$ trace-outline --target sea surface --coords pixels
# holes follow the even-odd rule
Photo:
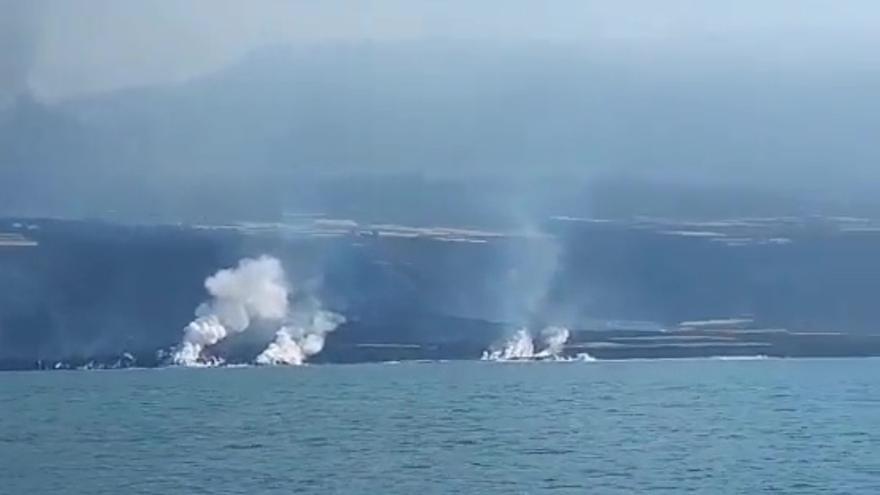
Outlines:
[[[880,359],[731,361],[707,360],[552,363],[498,363],[468,362],[306,366],[297,368],[176,369],[0,373],[0,494],[270,494],[315,493],[397,494],[428,493],[721,493],[862,494],[880,493]]]

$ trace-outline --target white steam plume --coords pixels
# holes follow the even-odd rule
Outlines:
[[[276,338],[256,359],[256,364],[267,365],[302,365],[307,358],[318,353],[323,349],[326,335],[334,330],[341,324],[345,322],[345,318],[338,314],[322,310],[317,310],[312,315],[310,319],[302,324],[289,323],[282,327],[276,334]]]
[[[483,360],[502,360],[529,359],[534,357],[534,345],[530,334],[526,328],[517,330],[512,336],[502,343],[500,348],[484,351],[483,356]]]
[[[518,330],[510,337],[499,345],[484,352],[482,358],[484,360],[500,361],[542,359],[559,357],[570,335],[569,329],[562,327],[552,326],[544,329],[540,332],[540,351],[536,352],[536,344],[528,329],[524,328]]]
[[[282,321],[287,317],[289,310],[288,296],[289,290],[280,261],[267,255],[255,259],[249,258],[241,259],[236,267],[221,270],[206,279],[205,287],[213,298],[201,304],[196,310],[196,318],[185,327],[183,340],[172,355],[172,360],[175,364],[189,366],[200,364],[203,350],[207,347],[218,343],[232,333],[242,332],[248,328],[253,320]]]
[[[569,339],[570,333],[567,328],[556,326],[551,326],[542,330],[540,334],[544,347],[541,351],[537,353],[535,357],[548,357],[557,356],[562,352],[564,345]]]

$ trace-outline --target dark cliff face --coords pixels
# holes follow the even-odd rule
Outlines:
[[[210,273],[221,259],[215,243],[184,232],[160,228],[145,231],[137,228],[115,227],[84,222],[66,223],[49,222],[27,235],[38,240],[37,247],[0,249],[0,274],[5,288],[0,297],[0,356],[23,356],[50,359],[59,356],[152,348],[175,337],[181,321],[190,317],[193,308],[185,308],[189,301],[198,300],[202,291],[200,273]]]
[[[205,298],[204,277],[245,257],[268,253],[281,258],[294,286],[319,297],[327,308],[345,314],[350,321],[329,337],[326,359],[346,360],[346,347],[362,343],[452,345],[473,352],[497,339],[514,324],[564,324],[578,330],[603,320],[646,320],[669,326],[684,320],[737,316],[753,317],[758,325],[809,331],[874,332],[877,318],[875,296],[880,290],[880,237],[868,229],[843,230],[825,223],[763,226],[761,236],[728,231],[722,239],[690,225],[688,235],[674,227],[622,222],[547,222],[540,236],[495,236],[473,242],[418,236],[393,236],[367,229],[334,237],[289,232],[282,229],[203,229],[175,226],[129,226],[91,222],[3,220],[0,231],[20,233],[38,245],[0,245],[0,359],[27,360],[116,355],[125,351],[152,355],[177,343],[197,304]],[[265,345],[265,341],[241,343],[244,347]],[[271,332],[252,337],[271,339]],[[714,230],[734,229],[725,223]]]

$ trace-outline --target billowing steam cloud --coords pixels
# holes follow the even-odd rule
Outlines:
[[[495,360],[500,361],[557,358],[559,357],[570,335],[568,328],[551,326],[542,330],[539,335],[540,351],[536,352],[537,347],[533,338],[527,328],[517,330],[512,336],[493,349],[484,351],[482,360]]]
[[[267,255],[254,259],[250,258],[242,259],[236,267],[221,270],[206,279],[205,287],[213,298],[201,304],[196,310],[196,318],[185,327],[183,340],[172,354],[172,361],[177,365],[192,366],[204,364],[203,351],[233,334],[247,330],[255,320],[281,325],[275,340],[259,357],[258,362],[262,364],[302,364],[306,358],[321,351],[326,334],[333,330],[345,320],[341,316],[320,309],[315,303],[301,315],[292,314],[290,302],[291,289],[280,261]]]
[[[529,359],[534,357],[534,346],[532,338],[527,329],[519,329],[509,338],[503,343],[500,349],[485,351],[482,359],[495,360]]]
[[[206,279],[205,287],[212,297],[210,301],[202,303],[196,310],[196,318],[184,328],[184,338],[172,358],[177,365],[194,365],[198,363],[205,348],[215,344],[226,338],[231,333],[242,332],[249,327],[253,319],[260,319],[281,321],[288,313],[288,290],[283,269],[279,261],[274,258],[265,256],[255,259],[242,259],[235,268],[223,269]]]
[[[317,310],[305,325],[298,325],[291,323],[284,326],[276,333],[276,338],[256,359],[257,364],[269,365],[274,364],[301,365],[310,356],[317,354],[323,349],[326,334],[332,331],[346,320],[343,316],[323,310]]]
[[[568,340],[570,336],[570,332],[567,328],[555,326],[551,326],[542,330],[540,334],[541,339],[544,344],[543,350],[538,353],[535,357],[545,357],[558,356],[562,351],[565,344]]]

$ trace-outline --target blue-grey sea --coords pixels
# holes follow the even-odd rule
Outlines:
[[[316,493],[395,494],[432,493],[709,493],[880,494],[880,361],[871,359],[726,361],[708,360],[559,363],[496,363],[468,362],[306,366],[298,368],[240,368],[0,373],[0,493],[11,495],[48,494],[269,494]]]

